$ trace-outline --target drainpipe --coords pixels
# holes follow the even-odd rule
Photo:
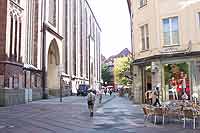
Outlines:
[[[131,54],[132,62],[130,68],[131,66],[131,74],[133,79],[132,80],[132,85],[131,96],[131,100],[133,97],[133,101],[135,97],[135,79],[136,75],[134,74],[135,72],[135,68],[133,62],[135,59],[135,53],[133,43],[134,43],[133,40],[133,15],[132,8],[132,4],[130,0],[127,0],[129,12],[130,18],[130,26],[131,32],[130,30],[131,34]]]

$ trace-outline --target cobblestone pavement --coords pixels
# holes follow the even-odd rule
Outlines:
[[[123,98],[115,96],[109,96],[103,97],[103,105],[96,104],[96,111],[93,118],[90,118],[87,107],[86,97],[68,97],[64,98],[63,103],[59,103],[59,99],[52,99],[40,101],[33,102],[29,104],[18,105],[10,107],[6,107],[0,108],[0,133],[80,133],[78,132],[85,133],[129,133],[127,132],[136,133],[143,133],[147,132],[150,133],[171,132],[169,131],[184,133],[195,133],[200,132],[200,130],[184,129],[182,127],[182,123],[174,124],[166,124],[164,127],[160,124],[154,125],[149,122],[144,124],[143,117],[143,113],[139,105],[135,105],[130,102],[127,98]]]

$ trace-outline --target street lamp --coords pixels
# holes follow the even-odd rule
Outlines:
[[[62,97],[63,89],[62,91],[63,86],[62,85],[62,81],[63,75],[61,73],[60,78],[60,102],[62,102]]]

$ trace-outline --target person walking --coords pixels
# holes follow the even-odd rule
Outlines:
[[[105,91],[101,88],[99,91],[99,104],[101,104],[103,95],[104,92],[102,91]]]
[[[159,99],[159,88],[158,85],[155,89],[155,91],[153,93],[154,96],[153,96],[155,100],[153,101],[155,101],[153,105],[153,106],[157,106],[157,103],[160,107],[161,105]]]
[[[106,86],[104,89],[105,96],[106,96],[107,90]]]
[[[110,97],[112,94],[112,89],[109,89]]]
[[[95,97],[94,90],[90,88],[88,91],[89,91],[88,96],[88,108],[90,113],[90,117],[93,117],[94,106],[95,102]]]

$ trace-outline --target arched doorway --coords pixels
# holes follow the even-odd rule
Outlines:
[[[60,58],[59,51],[57,43],[55,39],[53,39],[50,44],[48,51],[48,57],[47,74],[47,86],[49,90],[49,95],[59,95],[57,94],[59,91],[59,83],[58,70],[60,62]]]

